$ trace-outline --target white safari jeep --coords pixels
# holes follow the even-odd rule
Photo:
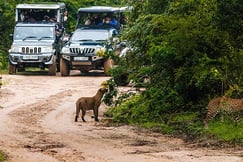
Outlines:
[[[70,74],[70,70],[79,70],[85,74],[91,70],[97,70],[104,69],[105,74],[108,74],[108,69],[112,67],[112,60],[107,66],[103,66],[105,65],[107,60],[98,53],[103,53],[114,50],[114,38],[119,32],[123,25],[125,25],[125,18],[123,14],[127,8],[125,7],[119,8],[115,7],[99,6],[92,6],[94,7],[82,8],[78,9],[78,17],[76,29],[71,36],[69,40],[61,50],[60,71],[62,76],[67,76]]]

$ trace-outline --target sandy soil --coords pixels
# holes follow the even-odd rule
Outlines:
[[[231,149],[223,149],[213,150],[205,148],[199,148],[192,144],[188,144],[179,139],[169,137],[165,135],[135,128],[130,126],[125,126],[115,127],[107,126],[106,121],[102,114],[107,108],[104,104],[101,105],[99,114],[100,122],[95,122],[91,117],[92,111],[87,112],[85,117],[86,123],[81,122],[80,117],[78,122],[74,122],[75,112],[75,103],[78,98],[82,96],[93,96],[99,87],[101,82],[110,78],[100,75],[93,74],[86,76],[73,72],[72,76],[68,77],[54,76],[48,76],[45,74],[38,74],[32,73],[29,75],[3,75],[3,85],[0,91],[0,150],[4,151],[8,157],[7,162],[76,162],[80,161],[93,162],[185,162],[202,162],[206,161],[215,162],[223,161],[228,162],[238,162],[243,161],[243,151]]]

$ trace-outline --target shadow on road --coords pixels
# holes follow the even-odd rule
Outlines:
[[[69,76],[65,76],[68,77],[77,77],[81,76],[85,77],[96,76],[100,76],[104,77],[105,76],[110,77],[106,75],[105,75],[103,70],[93,70],[87,73],[79,73],[81,72],[77,70],[73,70],[71,71]],[[18,75],[33,76],[42,76],[44,75],[49,76],[48,73],[48,71],[44,70],[27,70],[23,72],[18,72],[14,75]],[[58,71],[56,75],[56,76],[61,77],[61,75]],[[53,76],[51,77],[56,77],[54,76]]]

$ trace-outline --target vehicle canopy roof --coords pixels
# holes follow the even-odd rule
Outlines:
[[[90,6],[92,7],[80,8],[79,8],[78,12],[94,12],[92,13],[99,12],[97,13],[101,12],[103,13],[104,12],[119,12],[119,8],[117,7],[102,6]]]
[[[45,3],[47,4],[18,4],[16,7],[16,9],[54,9],[65,8],[65,4],[63,3],[59,3],[53,4],[55,3],[49,3],[51,4]]]
[[[99,13],[103,13],[114,12],[112,13],[118,12],[122,12],[129,11],[133,8],[129,6],[122,7],[118,7],[102,6],[92,6],[90,7],[80,8],[79,7],[78,12],[86,12]]]

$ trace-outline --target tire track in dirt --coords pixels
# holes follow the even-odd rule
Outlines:
[[[71,161],[79,159],[80,160],[85,160],[81,153],[74,149],[70,152],[70,148],[67,148],[67,146],[61,142],[55,140],[55,133],[49,133],[44,130],[40,124],[42,120],[42,118],[52,111],[56,109],[63,100],[67,97],[71,96],[74,90],[66,90],[50,96],[48,98],[29,105],[22,107],[15,111],[10,113],[11,120],[14,120],[19,123],[15,133],[20,134],[25,140],[22,141],[21,145],[25,148],[32,152],[39,152],[51,156],[60,161]],[[56,151],[61,149],[63,151]]]
[[[144,162],[159,162],[163,161],[168,162],[182,162],[186,161],[195,162],[202,162],[206,161],[215,162],[221,161],[234,162],[242,161],[242,151],[230,149],[211,150],[206,148],[201,148],[185,143],[180,139],[172,138],[159,133],[151,132],[151,131],[130,126],[124,126],[114,127],[108,124],[106,119],[102,118],[102,114],[106,109],[105,105],[101,105],[99,114],[100,120],[99,124],[89,117],[94,113],[89,110],[86,115],[86,124],[79,120],[79,122],[74,122],[75,110],[75,103],[76,99],[82,96],[90,96],[94,95],[99,87],[101,82],[107,79],[107,77],[87,76],[62,77],[32,76],[10,76],[8,75],[3,77],[9,79],[10,83],[3,87],[4,98],[0,97],[0,106],[4,106],[0,110],[0,149],[10,154],[7,162],[59,162],[65,161],[76,162],[80,161],[91,162],[131,162],[135,161]]]
[[[84,156],[86,161],[97,161],[101,162],[112,161],[147,161],[145,159],[150,157],[150,161],[160,161],[159,155],[153,157],[152,153],[153,154],[160,152],[165,150],[165,147],[160,147],[162,143],[160,143],[153,138],[146,137],[142,132],[139,136],[139,131],[135,132],[129,127],[110,127],[106,125],[105,120],[102,116],[102,112],[106,111],[105,105],[102,104],[100,108],[100,120],[99,124],[89,117],[94,114],[91,110],[87,112],[86,117],[87,122],[85,123],[79,120],[76,124],[74,121],[75,111],[75,104],[74,99],[75,99],[85,94],[73,93],[72,97],[66,99],[58,108],[47,115],[43,120],[42,124],[45,129],[49,129],[51,132],[55,132],[58,136],[62,138],[63,143],[82,152]],[[176,146],[177,140],[174,143],[170,145],[172,148],[180,146]],[[166,145],[168,151],[168,145]],[[112,156],[116,155],[115,158]]]
[[[14,120],[18,121],[18,122],[28,126],[37,126],[39,120],[42,118],[51,111],[53,111],[59,104],[64,98],[64,97],[71,96],[73,91],[71,90],[66,90],[53,95],[52,95],[48,97],[47,98],[31,104],[18,108],[19,109],[9,114],[13,119]]]

